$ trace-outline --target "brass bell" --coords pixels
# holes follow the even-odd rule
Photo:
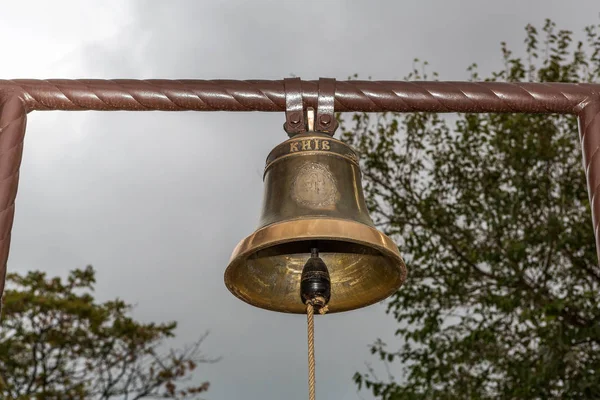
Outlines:
[[[385,299],[400,287],[406,277],[406,268],[395,243],[388,237],[376,229],[368,213],[363,194],[357,154],[352,148],[328,135],[315,132],[309,132],[296,135],[275,147],[267,157],[264,175],[264,194],[262,214],[258,230],[240,242],[234,250],[225,273],[225,284],[234,295],[251,305],[270,310],[293,313],[306,313],[306,308],[300,296],[301,273],[316,248],[327,267],[330,277],[330,299],[328,305],[329,312],[339,312],[363,307]]]

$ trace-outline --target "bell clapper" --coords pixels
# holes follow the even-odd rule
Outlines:
[[[331,294],[331,286],[329,274],[327,267],[323,260],[319,256],[319,251],[317,247],[311,247],[311,256],[303,268],[301,276],[301,298],[303,303],[312,305],[319,313],[324,314],[327,310],[327,303],[329,302]]]
[[[307,306],[308,353],[308,372],[309,394],[309,400],[315,400],[315,369],[314,346],[314,309],[317,309],[320,314],[325,314],[327,311],[327,307],[331,294],[331,290],[329,273],[326,265],[319,256],[319,252],[317,247],[311,247],[311,256],[303,268],[301,278],[301,296],[302,300]]]

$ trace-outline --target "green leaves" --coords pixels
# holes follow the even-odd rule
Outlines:
[[[97,304],[92,294],[95,282],[95,271],[89,265],[86,269],[72,271],[66,279],[48,278],[44,272],[33,271],[24,275],[12,274],[7,276],[8,287],[6,291],[0,339],[0,397],[8,399],[117,399],[127,395],[132,399],[154,398],[191,399],[208,389],[208,383],[181,386],[180,382],[188,379],[199,363],[214,362],[200,355],[200,346],[205,336],[187,348],[172,351],[166,355],[159,355],[157,350],[166,339],[175,336],[176,323],[141,323],[130,317],[131,306],[118,299]]]
[[[597,265],[589,206],[575,118],[555,115],[461,114],[449,120],[436,114],[387,114],[376,116],[357,114],[342,124],[343,139],[360,151],[366,194],[374,221],[396,240],[409,268],[408,282],[389,300],[388,311],[398,322],[399,349],[390,349],[378,340],[371,349],[383,362],[401,362],[406,373],[402,382],[382,382],[371,373],[357,374],[354,382],[384,399],[600,399],[600,270]],[[542,29],[526,26],[526,57],[518,58],[502,43],[504,67],[487,79],[509,81],[597,81],[600,77],[600,44],[597,26],[585,29],[587,47],[573,40],[573,34],[547,20]],[[479,79],[475,63],[468,70],[473,79]],[[409,78],[424,78],[416,66]]]

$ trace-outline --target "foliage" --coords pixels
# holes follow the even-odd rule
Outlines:
[[[392,348],[378,339],[370,348],[386,365],[397,361],[403,368],[402,378],[379,378],[372,370],[354,375],[357,386],[369,388],[377,398],[390,399],[600,399],[600,271],[598,267],[576,121],[572,116],[508,114],[459,114],[452,120],[435,114],[356,114],[343,124],[343,138],[360,151],[365,189],[374,222],[397,241],[410,269],[407,282],[389,301],[388,311],[398,322],[399,348]],[[502,43],[504,67],[487,81],[597,82],[600,77],[600,25],[586,28],[584,42],[575,42],[571,31],[557,30],[554,23],[548,20],[541,31],[527,25],[524,57],[517,57]],[[416,67],[408,79],[428,79]],[[471,80],[481,80],[475,64],[470,67]]]
[[[95,281],[95,272],[92,267],[72,271],[65,281],[58,277],[48,278],[43,272],[35,271],[24,275],[12,274],[7,275],[8,288],[5,293],[5,301],[0,339],[0,398],[17,400],[34,399],[139,399],[154,398],[191,399],[208,389],[208,381],[197,386],[183,385],[199,363],[212,361],[200,355],[200,345],[203,338],[187,348],[159,356],[157,349],[164,339],[174,337],[175,323],[140,323],[128,316],[132,307],[119,299],[98,304],[92,295]]]

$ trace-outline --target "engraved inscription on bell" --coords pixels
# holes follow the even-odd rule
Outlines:
[[[338,194],[335,179],[327,167],[321,164],[310,162],[305,164],[299,169],[292,185],[292,198],[298,203],[304,206],[314,208],[321,208],[334,205],[337,199]]]

